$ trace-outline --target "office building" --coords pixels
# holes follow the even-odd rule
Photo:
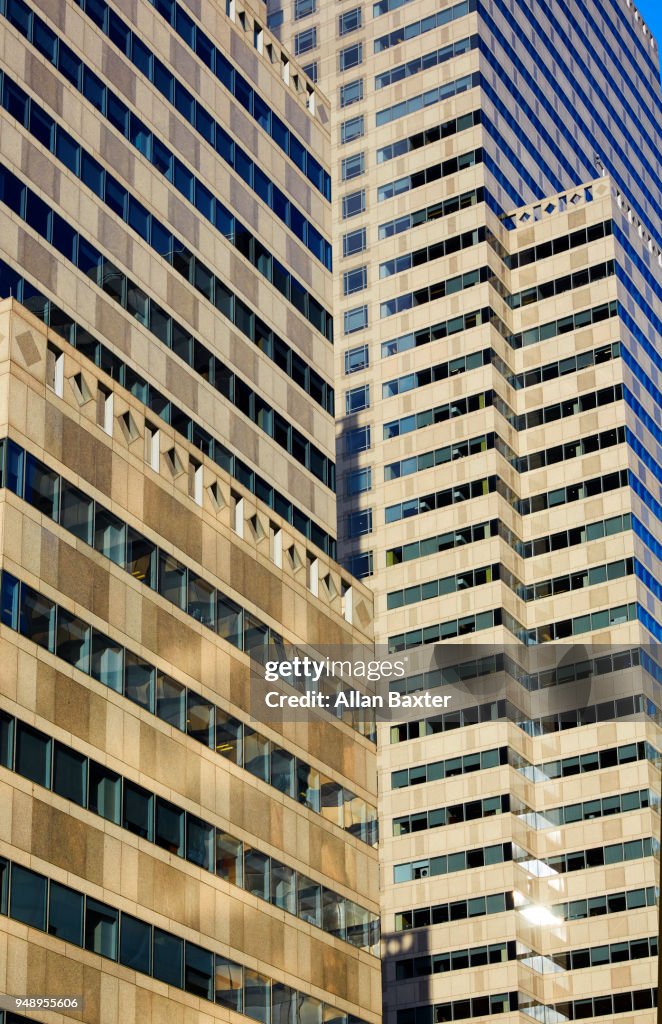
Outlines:
[[[519,679],[520,700],[512,714],[497,703],[382,731],[379,754],[385,1019],[390,1024],[492,1019],[558,1021],[583,1018],[653,1022],[656,983],[659,867],[659,705],[646,696],[662,631],[660,548],[660,390],[662,302],[660,137],[662,126],[658,47],[630,0],[580,4],[567,0],[471,0],[434,4],[425,0],[270,3],[270,23],[330,98],[334,229],[340,559],[375,593],[375,640],[394,654],[436,644],[481,644],[512,655],[492,667]],[[526,692],[554,683],[559,697],[581,695],[584,675],[593,675],[592,700],[579,712],[535,714]],[[559,673],[532,665],[531,654],[569,643],[586,646],[585,665]],[[608,652],[611,698],[601,695],[605,663],[595,661],[593,644]]]
[[[264,723],[255,717],[249,653],[285,645],[370,644],[373,596],[335,562],[335,462],[328,107],[264,26],[263,9],[233,3],[227,12],[206,0],[191,11],[180,3],[3,0],[0,4],[0,467],[1,633],[0,732],[0,993],[33,999],[0,1012],[0,1021],[174,1022],[257,1021],[268,1024],[378,1024],[380,1013],[375,737],[350,718]]]

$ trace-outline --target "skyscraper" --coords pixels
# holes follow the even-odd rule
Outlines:
[[[0,1021],[191,1022],[248,1018],[267,1024],[377,1024],[380,1016],[375,742],[353,718],[261,723],[251,686],[250,653],[291,645],[370,643],[372,594],[335,563],[335,479],[328,113],[322,98],[264,29],[263,11],[236,3],[227,12],[206,1],[192,13],[181,4],[2,0],[0,4],[0,510],[2,671],[0,686]]]
[[[330,98],[335,259],[336,377],[339,396],[338,478],[341,557],[375,592],[375,639],[394,653],[440,643],[488,645],[465,655],[464,678],[491,674],[514,682],[519,702],[477,701],[434,719],[383,728],[380,754],[385,1011],[388,1024],[487,1018],[559,1021],[583,1017],[653,1021],[659,872],[659,698],[654,699],[655,652],[648,647],[662,640],[660,549],[660,390],[662,299],[660,136],[662,127],[658,48],[633,4],[470,0],[437,4],[417,0],[274,3],[268,20]],[[557,668],[530,660],[563,642],[586,646]],[[530,693],[557,693],[563,709],[536,714]]]

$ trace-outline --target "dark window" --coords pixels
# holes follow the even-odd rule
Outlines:
[[[124,680],[124,693],[126,697],[152,713],[154,707],[155,668],[130,651],[125,651]]]
[[[123,675],[124,651],[123,647],[97,631],[93,629],[92,641],[91,675],[109,688],[121,693],[123,688]]]
[[[204,999],[213,999],[213,954],[187,941],[185,949],[185,978],[184,987],[186,991],[194,994]]]
[[[216,708],[216,752],[239,766],[243,763],[242,748],[242,723],[237,719],[223,712],[220,708]]]
[[[118,934],[118,911],[88,897],[86,901],[85,930],[85,948],[100,955],[113,960],[117,960]]]
[[[153,797],[148,791],[133,783],[125,780],[124,784],[123,805],[123,827],[136,834],[151,841],[153,836],[153,825],[152,821]]]
[[[157,979],[179,988],[182,988],[183,951],[183,941],[155,927],[153,942],[153,976]]]
[[[66,529],[87,544],[92,544],[93,522],[93,500],[72,485],[63,481],[61,488],[60,523]]]
[[[217,954],[215,961],[215,994],[216,1002],[238,1012],[242,1012],[243,1006],[243,969],[240,965]]]
[[[51,780],[51,739],[45,734],[19,721],[16,724],[16,738],[15,769],[17,773],[46,788],[50,788]]]
[[[210,871],[214,871],[214,827],[188,813],[186,825],[186,855],[188,860]]]
[[[153,589],[156,585],[156,546],[129,526],[127,536],[126,568],[136,579]]]
[[[269,1023],[270,993],[270,979],[246,968],[244,972],[244,1014],[265,1024]]]
[[[184,840],[185,812],[168,801],[157,796],[156,803],[155,844],[181,857],[184,853]]]
[[[214,705],[200,696],[188,690],[187,697],[187,733],[194,738],[208,747],[213,746],[214,726]]]
[[[58,607],[57,614],[57,627],[56,648],[57,656],[87,674],[90,668],[90,653],[91,627],[82,620],[63,609]]]
[[[13,765],[13,745],[14,723],[13,717],[0,710],[0,765],[12,769]]]
[[[51,880],[50,886],[49,901],[48,932],[65,941],[79,946],[83,946],[83,896],[71,889]]]
[[[89,766],[89,789],[88,806],[91,811],[112,822],[119,823],[120,819],[120,806],[121,780],[119,775],[111,770],[91,760]]]
[[[11,872],[10,917],[44,931],[46,927],[46,913],[47,879],[42,876],[13,863]]]
[[[217,829],[216,834],[216,872],[219,877],[235,885],[243,886],[243,842]]]
[[[160,672],[157,674],[156,695],[156,713],[160,718],[181,731],[185,731],[186,721],[186,687]]]
[[[51,470],[27,452],[26,460],[24,499],[51,519],[57,519],[58,507],[59,475]]]
[[[151,974],[151,959],[152,927],[146,923],[126,914],[122,914],[121,922],[120,945],[119,959],[120,963],[141,973]]]
[[[20,632],[34,642],[50,651],[54,650],[55,604],[24,584],[21,586],[20,623]]]
[[[63,797],[81,806],[87,806],[87,758],[68,747],[56,742],[54,754],[53,783],[53,791]]]

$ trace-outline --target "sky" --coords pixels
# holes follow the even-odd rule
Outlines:
[[[635,0],[635,5],[658,43],[662,48],[662,4],[661,0]]]

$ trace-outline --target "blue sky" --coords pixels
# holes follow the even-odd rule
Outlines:
[[[640,12],[645,22],[650,29],[659,45],[662,46],[662,5],[659,0],[635,0],[635,5]]]

